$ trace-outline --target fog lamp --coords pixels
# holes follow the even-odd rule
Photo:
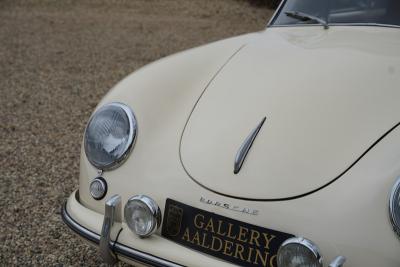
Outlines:
[[[278,251],[277,258],[277,263],[278,267],[322,267],[322,257],[317,246],[309,240],[299,237],[291,238],[285,241],[280,247]]]
[[[101,177],[96,177],[90,184],[90,188],[89,186],[90,193],[94,199],[98,200],[103,199],[107,192],[107,184],[105,180]]]
[[[155,232],[159,227],[161,223],[161,211],[159,207],[155,201],[149,197],[144,195],[138,195],[130,198],[126,204],[124,210],[124,214],[125,220],[129,228],[136,234],[140,237],[145,237],[149,236]]]

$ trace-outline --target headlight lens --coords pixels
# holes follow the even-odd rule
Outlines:
[[[290,238],[283,243],[280,248],[277,257],[278,267],[322,267],[322,258],[318,248],[315,244],[308,240],[303,238]]]
[[[390,197],[389,207],[390,217],[393,227],[395,232],[400,236],[400,178],[398,178],[398,179],[393,187]]]
[[[149,236],[155,232],[159,227],[161,223],[161,212],[156,202],[149,197],[143,195],[139,195],[133,197],[129,199],[124,209],[124,214],[125,220],[131,230],[136,234],[141,237],[145,237]]]
[[[137,131],[137,125],[135,117],[131,109],[126,105],[119,103],[110,103],[100,108],[90,119],[85,132],[84,145],[86,155],[90,163],[97,168],[101,170],[106,170],[118,166],[127,156],[134,143]]]

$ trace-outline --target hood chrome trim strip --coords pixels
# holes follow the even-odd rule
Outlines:
[[[265,116],[261,121],[256,128],[254,128],[250,134],[247,137],[244,142],[239,149],[236,155],[234,163],[234,174],[238,174],[251,147],[254,141],[266,120]]]

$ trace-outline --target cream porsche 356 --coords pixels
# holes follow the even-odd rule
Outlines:
[[[138,265],[165,266],[262,266],[266,267],[375,266],[396,267],[400,266],[400,74],[400,0],[287,0],[282,3],[265,30],[220,41],[173,55],[146,66],[121,81],[102,100],[89,120],[85,132],[81,155],[79,189],[72,193],[62,210],[63,220],[74,232],[99,248],[99,257],[111,264],[119,260]]]

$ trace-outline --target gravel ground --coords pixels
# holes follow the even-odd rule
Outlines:
[[[111,86],[127,75],[145,64],[172,53],[212,41],[239,34],[263,29],[272,12],[265,7],[242,0],[190,0],[84,1],[14,1],[0,0],[0,198],[0,266],[17,265],[82,265],[89,266],[101,264],[96,250],[81,242],[61,221],[60,208],[67,197],[77,186],[80,143],[86,122],[96,104]]]

